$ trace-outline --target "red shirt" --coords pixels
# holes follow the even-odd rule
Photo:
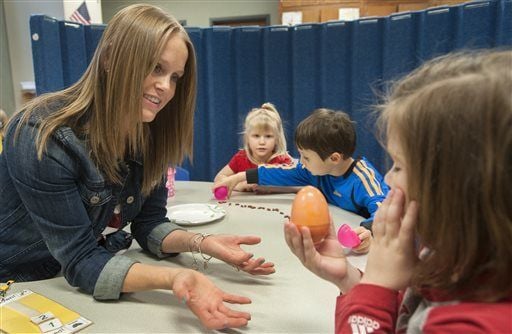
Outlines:
[[[501,302],[490,303],[450,300],[440,297],[432,291],[424,291],[421,296],[412,294],[409,288],[404,295],[380,286],[367,284],[358,284],[345,295],[339,296],[337,300],[335,320],[336,326],[335,333],[359,334],[364,333],[445,333],[512,333],[512,297]]]
[[[236,173],[248,170],[248,169],[257,168],[258,166],[250,161],[247,156],[246,150],[239,150],[232,158],[228,164],[235,174]],[[280,155],[273,158],[265,164],[270,164],[277,165],[281,164],[288,165],[292,164],[292,160],[290,156],[286,154]]]

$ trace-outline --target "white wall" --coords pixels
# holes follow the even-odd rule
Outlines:
[[[210,24],[210,18],[218,18],[242,16],[270,15],[270,24],[279,24],[280,20],[278,16],[279,0],[173,0],[159,1],[152,0],[138,1],[126,0],[120,1],[106,0],[102,0],[103,21],[107,23],[114,14],[119,10],[129,5],[142,2],[160,7],[170,13],[178,20],[186,20],[188,26],[201,27],[208,27]]]
[[[12,83],[11,66],[9,54],[9,49],[7,39],[6,27],[5,20],[4,9],[4,5],[3,1],[0,1],[0,106],[9,116],[13,113],[15,109],[14,102],[14,97]]]
[[[44,14],[59,18],[63,18],[63,8],[62,1],[48,0],[19,1],[15,0],[4,0],[4,6],[9,53],[11,64],[12,81],[16,110],[21,107],[22,102],[20,86],[20,82],[25,81],[34,81],[31,45],[29,23],[30,14]]]

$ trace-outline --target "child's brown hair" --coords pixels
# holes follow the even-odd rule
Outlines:
[[[344,159],[350,158],[354,154],[356,143],[356,134],[354,124],[346,113],[325,108],[321,108],[315,110],[297,126],[295,133],[295,144],[300,149],[305,149],[313,151],[323,160],[327,159],[330,155],[336,152],[342,154]]]
[[[421,243],[431,250],[418,265],[413,274],[413,285],[418,289],[426,287],[440,289],[457,298],[469,300],[496,301],[510,296],[512,292],[512,202],[512,51],[450,55],[427,63],[394,86],[379,120],[381,129],[399,140],[407,168],[407,191],[410,199],[418,201],[420,208],[416,229]]]

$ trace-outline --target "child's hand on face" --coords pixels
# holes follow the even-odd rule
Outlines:
[[[367,261],[366,271],[360,283],[376,284],[394,290],[404,290],[409,284],[413,268],[418,260],[415,251],[415,244],[414,227],[416,223],[418,214],[418,205],[415,201],[411,201],[406,208],[404,193],[399,189],[394,189],[389,192],[387,197],[377,212],[373,224],[373,238]]]
[[[357,234],[359,238],[361,241],[360,245],[355,248],[352,249],[352,253],[353,252],[357,254],[366,254],[369,250],[371,243],[372,239],[371,232],[367,229],[361,226],[357,226],[354,230]]]

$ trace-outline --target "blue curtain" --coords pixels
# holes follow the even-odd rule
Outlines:
[[[382,173],[387,169],[387,156],[376,140],[371,106],[377,102],[376,93],[387,83],[412,70],[426,60],[455,50],[485,48],[510,48],[512,44],[512,0],[502,1],[477,1],[455,6],[438,7],[421,11],[400,13],[386,17],[293,26],[186,28],[196,49],[198,64],[198,89],[195,125],[194,160],[183,165],[190,173],[190,179],[210,181],[241,146],[240,135],[246,113],[265,102],[274,102],[283,119],[291,155],[298,156],[293,141],[293,132],[296,125],[316,108],[323,107],[346,111],[357,122],[357,154],[367,156]],[[90,60],[105,26],[101,25],[83,26],[79,24],[57,20],[44,15],[35,15],[30,18],[33,60],[37,93],[42,94],[67,87],[80,77]]]

